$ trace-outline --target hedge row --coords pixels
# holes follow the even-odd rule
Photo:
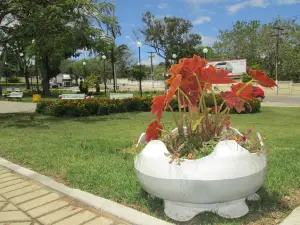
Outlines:
[[[136,97],[129,99],[104,99],[94,98],[82,100],[71,100],[51,101],[47,101],[41,102],[37,104],[36,112],[40,114],[48,115],[61,116],[70,116],[77,117],[81,116],[98,115],[106,115],[114,113],[132,112],[141,111],[151,111],[152,97],[146,97],[142,98],[138,97]],[[255,99],[248,102],[252,108],[252,113],[260,111],[260,102]],[[208,95],[205,99],[206,103],[208,107],[212,107],[214,103],[212,96]],[[172,108],[176,111],[178,108],[178,103],[174,99],[171,103]],[[221,97],[217,95],[217,102],[219,106],[222,101]],[[248,104],[246,106],[246,113],[250,112]]]

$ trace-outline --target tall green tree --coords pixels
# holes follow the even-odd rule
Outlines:
[[[260,21],[254,20],[255,21],[246,22],[242,21],[238,21],[233,25],[232,29],[220,30],[219,37],[218,36],[219,41],[215,42],[213,46],[217,54],[224,58],[228,58],[232,59],[237,58],[247,58],[249,65],[254,64],[258,61],[259,57],[258,51],[259,37],[258,35],[260,31]]]
[[[253,21],[247,22],[237,21],[231,29],[221,30],[219,34],[219,41],[215,42],[213,46],[216,53],[224,59],[246,58],[248,66],[266,71],[271,77],[275,79],[276,57],[276,44],[277,40],[275,27],[279,27],[284,29],[279,36],[278,61],[279,61],[278,70],[278,80],[289,80],[300,81],[300,32],[300,25],[294,20],[276,18],[272,23],[262,24],[258,21]]]
[[[192,25],[191,21],[184,19],[176,17],[168,17],[166,16],[162,19],[158,19],[148,11],[143,17],[142,20],[144,24],[144,28],[140,30],[143,35],[145,39],[145,44],[153,48],[157,54],[165,60],[165,65],[167,69],[169,63],[168,59],[172,59],[172,55],[176,54],[178,59],[185,57],[192,57],[195,52],[195,47],[200,46],[201,44],[201,36],[198,34],[192,32],[193,25]]]
[[[100,24],[108,19],[103,16],[103,11],[111,12],[112,6],[106,2],[99,3],[95,0],[54,0],[50,1],[30,0],[10,0],[9,9],[15,13],[14,16],[18,19],[19,23],[10,30],[6,42],[10,39],[18,39],[30,41],[34,38],[35,42],[26,47],[28,55],[35,56],[42,72],[43,82],[42,80],[44,96],[50,95],[49,86],[49,80],[52,74],[60,65],[53,62],[55,62],[76,54],[77,49],[85,48],[92,49],[92,45],[95,40],[99,40],[102,34],[101,25],[97,29],[91,24],[96,21]]]

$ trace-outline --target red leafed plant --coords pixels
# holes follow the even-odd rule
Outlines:
[[[245,109],[246,100],[252,99],[254,88],[253,83],[257,83],[265,87],[273,87],[277,84],[263,72],[256,70],[249,71],[252,78],[248,83],[237,83],[231,86],[231,91],[221,92],[223,100],[222,104],[218,106],[215,94],[212,88],[213,84],[228,84],[235,83],[224,69],[216,69],[214,66],[208,65],[206,60],[194,54],[194,57],[181,59],[178,64],[172,65],[168,72],[171,76],[166,82],[169,87],[163,96],[154,97],[151,112],[157,116],[156,120],[150,123],[146,133],[146,138],[147,142],[157,139],[161,136],[162,132],[161,118],[164,111],[170,110],[174,118],[177,128],[176,132],[170,132],[162,138],[168,149],[173,160],[183,157],[191,158],[191,156],[197,157],[206,155],[210,152],[205,152],[209,143],[219,140],[225,127],[230,125],[230,120],[229,112],[234,107],[238,113]],[[206,106],[205,99],[208,90],[211,92],[214,100],[214,107],[210,108]],[[179,115],[174,113],[170,103],[173,98],[177,99],[179,107]]]

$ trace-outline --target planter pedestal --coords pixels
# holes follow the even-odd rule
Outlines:
[[[165,207],[164,210],[165,214],[170,218],[177,221],[185,222],[190,220],[198,214],[202,212],[213,212],[224,218],[238,218],[246,215],[249,211],[248,207],[245,202],[245,198],[241,199],[228,202],[212,204],[197,204],[183,203],[164,200]],[[260,199],[258,195],[255,194],[248,197],[247,200],[252,201],[256,201]]]

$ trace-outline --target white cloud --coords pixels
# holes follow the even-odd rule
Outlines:
[[[168,3],[161,3],[163,4],[159,4],[157,7],[160,9],[166,9],[168,7]]]
[[[131,37],[129,36],[125,36],[126,39],[131,39]]]
[[[227,7],[228,12],[233,14],[234,13],[247,6],[248,4],[248,2],[242,2],[244,3],[240,3],[232,5]]]
[[[198,17],[197,19],[193,21],[193,25],[197,25],[202,24],[206,22],[210,22],[211,21],[211,17],[207,16],[201,16],[203,17]]]
[[[217,37],[211,36],[202,36],[202,45],[205,46],[212,46],[214,43],[215,42],[218,40]]]
[[[300,3],[300,0],[278,0],[277,3],[281,5],[282,4],[295,4]]]
[[[235,4],[227,7],[227,11],[232,14],[233,14],[246,7],[256,7],[265,8],[269,5],[269,1],[267,0],[250,0],[246,1],[243,1],[245,2]]]

